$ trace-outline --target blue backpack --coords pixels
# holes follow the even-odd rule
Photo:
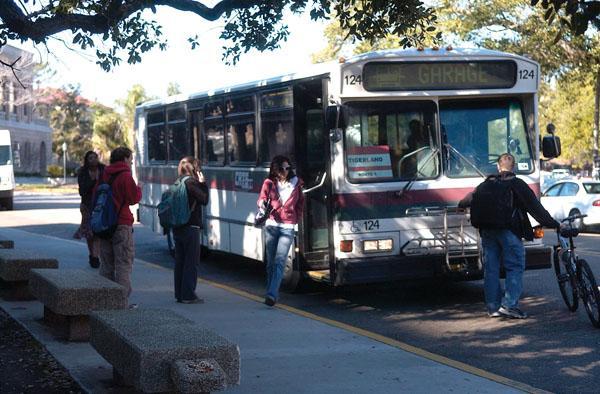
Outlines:
[[[187,191],[185,182],[190,176],[184,176],[184,177],[177,179],[174,184],[169,187],[161,196],[161,201],[158,205],[158,213],[160,225],[165,229],[169,229],[182,226],[188,223],[193,209],[190,209]]]
[[[90,223],[92,231],[97,237],[105,239],[111,239],[117,227],[119,214],[122,207],[117,210],[114,203],[113,194],[111,186],[114,180],[121,172],[116,172],[118,173],[112,174],[108,182],[103,182],[97,187],[95,197],[93,210],[92,210]]]

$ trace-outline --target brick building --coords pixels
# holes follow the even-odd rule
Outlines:
[[[0,64],[0,129],[6,129],[10,130],[13,149],[15,173],[26,174],[46,174],[47,167],[52,157],[52,132],[47,120],[43,119],[36,110],[36,96],[33,84],[34,69],[36,65],[32,54],[10,45],[5,45],[0,48],[0,60],[4,63],[12,64],[15,60],[20,59],[16,64],[18,81],[9,66]]]

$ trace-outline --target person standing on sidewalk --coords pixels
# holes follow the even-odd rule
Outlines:
[[[203,299],[199,298],[195,293],[198,273],[198,265],[200,261],[200,241],[202,226],[201,205],[208,204],[208,188],[206,184],[197,159],[190,156],[182,158],[178,166],[178,178],[189,177],[184,181],[190,209],[190,219],[185,225],[173,228],[173,233],[175,245],[174,291],[177,302],[188,304],[203,303]]]
[[[461,208],[471,207],[471,221],[474,226],[479,228],[483,255],[484,275],[484,295],[489,317],[506,317],[523,320],[529,316],[518,308],[518,303],[522,293],[522,278],[525,267],[525,250],[521,238],[533,241],[533,229],[526,213],[530,213],[541,225],[552,228],[558,228],[559,224],[543,207],[527,184],[513,173],[515,159],[510,153],[503,153],[497,160],[498,175],[488,177],[474,192],[469,194],[458,203]],[[500,282],[500,269],[502,265],[506,272],[505,289],[503,293]],[[509,215],[503,215],[504,210]]]
[[[293,242],[298,221],[302,218],[304,203],[304,197],[302,191],[303,181],[295,175],[290,165],[290,161],[287,157],[278,155],[271,161],[269,176],[263,183],[257,204],[260,208],[269,198],[272,209],[265,223],[266,263],[267,284],[266,288],[265,305],[274,306],[278,298],[279,290],[290,248]]]
[[[128,206],[137,204],[141,198],[141,189],[134,181],[131,170],[132,160],[132,151],[124,146],[112,150],[110,157],[110,165],[105,168],[102,178],[103,182],[109,182],[112,176],[111,188],[118,217],[116,230],[111,239],[100,239],[100,254],[101,260],[100,275],[118,283],[125,287],[129,296],[132,290],[130,280],[134,258],[134,250],[133,227],[134,218]]]
[[[81,197],[80,210],[82,218],[80,226],[73,236],[76,239],[86,238],[89,254],[89,265],[93,268],[99,268],[100,264],[99,256],[99,239],[93,234],[90,223],[90,219],[93,208],[93,195],[96,184],[102,175],[105,165],[99,162],[98,155],[93,151],[88,151],[84,156],[83,166],[77,171],[78,179],[78,185],[79,193]]]

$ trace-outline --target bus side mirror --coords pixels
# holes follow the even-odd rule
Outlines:
[[[336,129],[345,129],[345,110],[343,106],[339,105],[335,105],[327,107],[325,115],[326,119],[327,130]]]
[[[556,136],[552,135],[547,135],[543,137],[542,144],[542,148],[544,157],[549,158],[555,158],[560,156],[561,152],[561,147],[560,138]]]

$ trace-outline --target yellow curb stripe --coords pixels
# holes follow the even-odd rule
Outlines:
[[[549,392],[531,386],[472,366],[425,350],[391,338],[362,329],[351,325],[327,318],[283,304],[276,304],[276,307],[294,314],[330,325],[377,341],[385,344],[451,367],[467,372],[528,393],[540,394]],[[210,285],[257,302],[262,302],[263,298],[251,293],[223,284],[205,279],[198,278],[198,282]],[[138,261],[164,271],[171,271],[171,269],[142,259],[134,258]],[[85,244],[75,241],[43,234],[36,234],[46,238],[50,238],[80,245],[85,247]],[[12,228],[8,228],[14,231],[29,232]]]
[[[374,340],[445,365],[470,373],[474,375],[494,381],[526,392],[540,394],[549,392],[534,387],[472,366],[425,350],[391,338],[378,334],[341,322],[327,318],[283,304],[278,303],[275,307],[282,309],[294,314],[330,325]],[[223,284],[204,279],[199,279],[199,283],[205,283],[238,295],[258,302],[262,302],[263,298],[239,289],[234,288]]]

